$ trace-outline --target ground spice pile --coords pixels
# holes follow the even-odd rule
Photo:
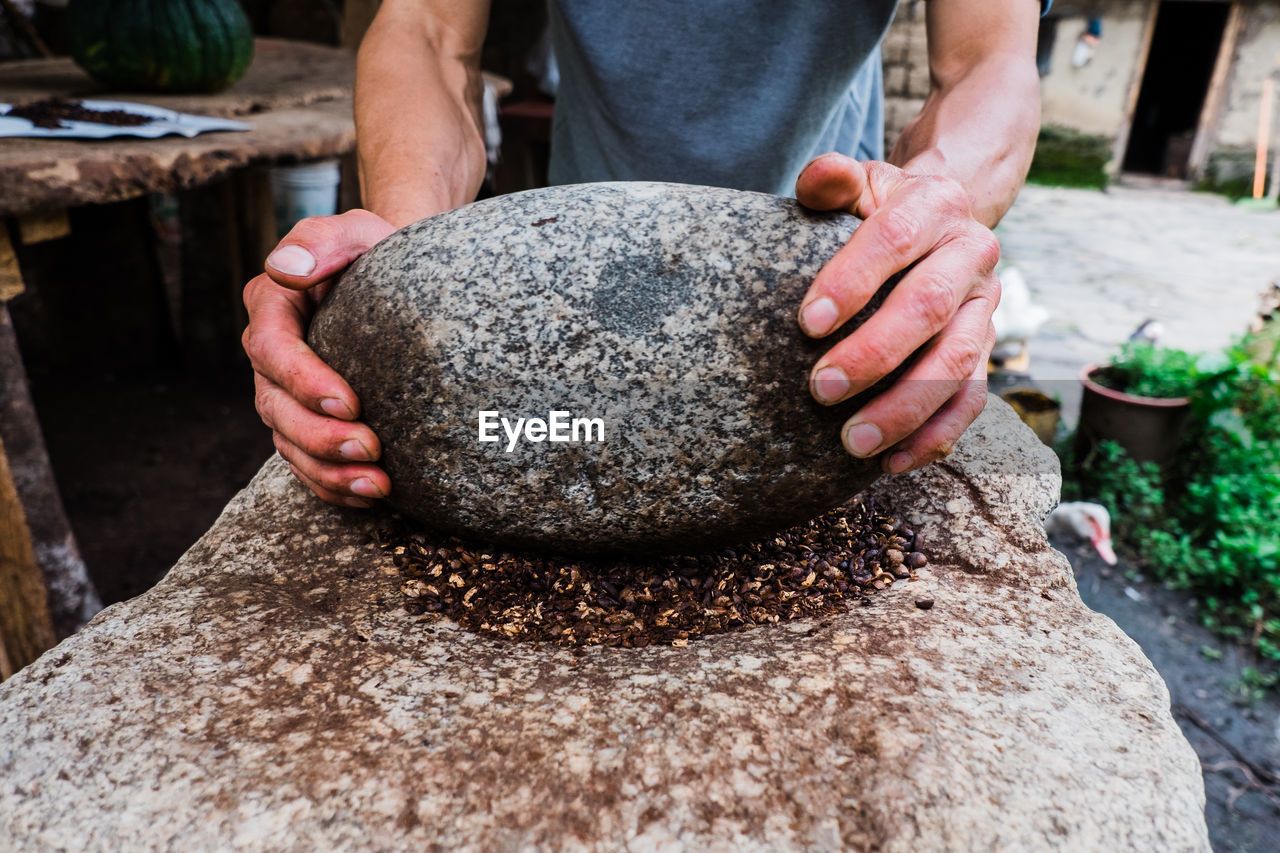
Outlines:
[[[769,539],[704,555],[660,558],[644,563],[544,557],[522,553],[478,550],[454,538],[441,545],[401,523],[378,538],[397,564],[406,609],[412,614],[437,613],[474,632],[513,640],[636,648],[656,644],[684,645],[697,637],[741,629],[749,625],[833,614],[900,580],[912,578],[927,562],[917,533],[898,524],[868,500],[834,511]]]
[[[4,116],[28,119],[37,127],[48,129],[66,128],[64,121],[80,121],[119,126],[138,126],[151,123],[151,117],[140,115],[122,110],[97,110],[86,108],[78,101],[50,98],[12,107],[5,111]]]

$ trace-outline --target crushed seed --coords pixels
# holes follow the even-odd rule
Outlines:
[[[684,646],[700,637],[739,630],[752,625],[829,615],[846,610],[855,601],[870,605],[869,596],[891,587],[896,580],[909,580],[927,564],[916,532],[898,523],[868,499],[855,502],[772,537],[706,554],[655,558],[643,562],[547,556],[479,547],[452,537],[444,541],[398,516],[373,538],[396,563],[405,609],[413,615],[435,614],[480,634],[517,641],[640,648],[655,644]]]
[[[65,121],[79,121],[120,126],[138,126],[150,123],[153,119],[149,116],[141,115],[123,110],[95,110],[84,107],[80,101],[65,100],[56,98],[51,98],[11,107],[3,114],[7,117],[25,118],[37,127],[49,129],[66,128]]]

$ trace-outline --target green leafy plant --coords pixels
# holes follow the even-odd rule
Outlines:
[[[1130,342],[1122,346],[1118,354],[1109,363],[1092,374],[1091,379],[1107,388],[1137,396],[1160,398],[1179,398],[1189,396],[1205,378],[1198,366],[1198,356],[1178,349],[1158,347],[1148,342]]]
[[[1094,500],[1111,511],[1117,543],[1145,570],[1175,587],[1189,590],[1198,598],[1204,623],[1222,634],[1249,644],[1262,661],[1280,662],[1280,326],[1245,339],[1216,355],[1190,359],[1128,348],[1119,360],[1138,365],[1152,381],[1141,388],[1190,395],[1192,415],[1179,455],[1165,467],[1136,462],[1114,443],[1104,442],[1085,458],[1075,458],[1070,439],[1063,442],[1064,498]],[[1182,375],[1189,385],[1163,381]]]
[[[1235,704],[1246,706],[1257,705],[1263,698],[1266,692],[1277,687],[1277,683],[1280,678],[1276,673],[1264,673],[1253,667],[1245,667],[1242,672],[1240,679],[1230,686],[1230,690],[1235,698]]]

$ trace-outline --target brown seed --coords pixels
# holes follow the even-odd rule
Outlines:
[[[934,604],[934,599],[919,599],[914,602],[916,607],[922,610],[929,610]]]
[[[398,575],[407,610],[446,614],[465,629],[512,640],[641,648],[654,643],[688,642],[709,634],[739,629],[747,625],[837,613],[878,590],[889,590],[906,569],[889,551],[908,554],[907,537],[891,518],[867,502],[828,514],[768,540],[704,555],[675,557],[659,567],[616,561],[568,561],[527,554],[476,549],[456,539],[442,545],[419,532],[381,531],[377,541],[388,555],[401,551],[390,571]],[[430,585],[423,579],[446,578],[448,584]]]
[[[918,551],[913,551],[907,558],[907,565],[912,569],[919,569],[927,565],[928,561],[926,555]]]
[[[428,586],[420,580],[410,580],[400,585],[401,592],[407,597],[415,599],[425,597]]]

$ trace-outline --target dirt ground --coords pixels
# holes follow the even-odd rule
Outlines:
[[[215,376],[191,376],[177,370],[161,368],[71,376],[54,372],[32,373],[30,381],[63,501],[88,569],[106,604],[146,592],[211,525],[233,494],[244,486],[274,450],[269,433],[253,409],[252,381],[247,367]]]
[[[1274,692],[1254,697],[1241,683],[1241,671],[1252,664],[1248,654],[1238,646],[1219,638],[1199,624],[1193,603],[1185,593],[1173,591],[1135,571],[1127,561],[1110,568],[1088,547],[1057,538],[1054,543],[1072,562],[1082,599],[1091,608],[1108,616],[1140,646],[1168,684],[1175,718],[1202,761],[1206,790],[1206,817],[1214,850],[1266,853],[1280,849],[1280,732],[1280,697]]]

